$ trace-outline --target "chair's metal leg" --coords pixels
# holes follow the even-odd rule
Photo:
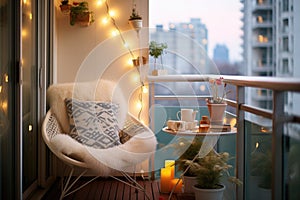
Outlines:
[[[136,180],[136,179],[131,177],[131,176],[124,172],[121,172],[123,176],[127,179],[128,182],[125,181],[113,176],[109,176],[125,184],[130,186],[131,187],[135,188],[137,190],[142,191],[145,195],[147,199],[151,199],[150,198],[147,193],[144,187],[139,184]]]
[[[86,169],[72,182],[70,182],[74,171],[74,169],[72,166],[71,169],[65,184],[64,186],[64,182],[62,179],[62,190],[61,194],[60,199],[61,200],[65,197],[79,190],[87,185],[93,181],[100,177],[101,176],[96,176],[87,182],[83,184],[75,189],[71,191],[70,191],[71,189],[74,185],[88,170]]]

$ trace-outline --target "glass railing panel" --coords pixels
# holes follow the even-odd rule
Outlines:
[[[300,189],[299,191],[300,185],[300,161],[299,157],[300,153],[300,124],[290,123],[286,124],[285,131],[285,135],[287,143],[286,148],[287,156],[286,154],[287,161],[284,167],[284,171],[287,172],[287,181],[285,184],[287,185],[287,189],[286,194],[287,192],[288,199],[293,200],[300,199]]]
[[[246,199],[253,200],[258,199],[262,199],[266,200],[271,199],[272,168],[272,151],[271,147],[272,142],[271,121],[268,119],[253,115],[251,118],[252,119],[256,118],[255,122],[247,120],[245,122],[245,167],[245,175],[244,184]],[[259,123],[263,121],[265,123]]]

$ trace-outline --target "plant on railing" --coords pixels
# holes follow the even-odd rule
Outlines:
[[[164,50],[168,47],[166,43],[159,43],[155,41],[151,41],[149,45],[149,52],[150,56],[154,57],[154,71],[156,71],[155,73],[157,73],[157,61],[158,57],[162,58],[161,59],[161,62],[162,70],[164,70],[162,56],[164,52]],[[157,74],[155,74],[157,75],[159,74]]]
[[[209,82],[209,86],[211,93],[212,97],[209,99],[207,99],[207,103],[216,104],[220,104],[224,103],[224,99],[229,92],[230,94],[230,91],[226,91],[226,88],[227,84],[223,82],[223,77],[219,77],[221,78],[214,79],[210,79]]]

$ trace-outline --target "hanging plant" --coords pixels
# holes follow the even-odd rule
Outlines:
[[[73,2],[73,5],[70,10],[70,25],[73,25],[78,24],[82,26],[87,26],[94,22],[94,19],[93,12],[89,11],[88,4],[88,2],[84,1],[82,2]]]
[[[132,9],[132,12],[129,19],[129,23],[132,28],[136,30],[140,30],[138,29],[142,28],[142,18],[138,13],[136,9],[136,5],[135,3]]]
[[[72,6],[70,5],[68,0],[62,0],[61,3],[60,8],[62,12],[62,13],[67,14],[69,13]]]

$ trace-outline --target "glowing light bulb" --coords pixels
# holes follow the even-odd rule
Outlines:
[[[110,17],[114,17],[116,14],[117,13],[113,10],[111,10],[110,9],[109,14]]]
[[[236,119],[234,118],[230,120],[230,126],[233,127],[236,125]]]
[[[23,0],[23,4],[26,5],[27,4],[27,0]]]
[[[7,84],[9,80],[9,78],[7,74],[6,73],[4,76],[4,80]]]
[[[124,43],[124,47],[127,48],[129,47],[129,44],[128,43]]]
[[[106,17],[105,16],[102,20],[103,25],[104,24],[107,24],[108,22],[108,18]]]
[[[113,30],[111,34],[112,34],[113,37],[118,35],[120,33],[116,30]]]
[[[256,141],[255,148],[257,149],[259,147],[259,143],[257,142]]]
[[[32,13],[29,13],[29,19],[32,20],[33,16],[32,18]]]
[[[31,125],[28,126],[28,130],[30,133],[33,129],[33,126]]]
[[[0,85],[0,94],[2,91],[2,85]]]
[[[130,57],[127,61],[127,63],[129,66],[133,66],[133,63],[131,58]]]
[[[22,37],[26,37],[27,36],[27,32],[24,28],[21,33]]]
[[[136,103],[136,108],[140,110],[142,107],[142,103],[140,101]]]
[[[97,3],[98,6],[101,6],[102,5],[104,1],[102,0],[98,0]]]
[[[7,102],[8,101],[4,101],[2,104],[2,109],[5,111],[7,111],[7,105],[8,107]]]
[[[147,92],[148,94],[148,87],[146,86],[142,86],[142,92],[146,94]]]

